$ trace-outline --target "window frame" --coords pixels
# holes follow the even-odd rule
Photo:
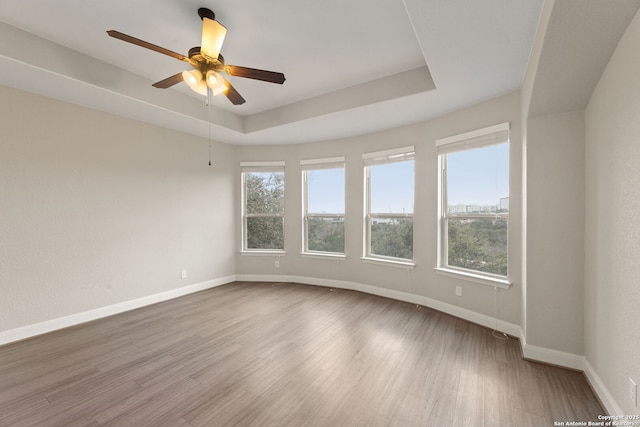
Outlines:
[[[241,174],[241,234],[242,246],[241,253],[246,254],[272,254],[281,255],[286,254],[286,229],[285,224],[286,210],[285,206],[286,200],[286,186],[285,161],[271,161],[269,162],[240,162]],[[281,213],[247,213],[247,206],[246,173],[283,173],[283,184],[285,187],[283,195],[285,199]],[[282,218],[283,234],[283,249],[254,248],[248,248],[248,231],[247,227],[249,218]]]
[[[374,166],[407,161],[413,161],[414,173],[413,172],[414,186],[413,197],[415,206],[415,146],[407,146],[399,148],[363,154],[364,173],[363,236],[363,254],[361,258],[365,262],[409,268],[415,268],[415,255],[410,259],[381,255],[372,253],[371,242],[371,232],[374,218],[387,219],[399,219],[410,218],[414,224],[415,212],[409,213],[383,213],[371,212],[371,167]]]
[[[509,278],[510,271],[509,242],[510,223],[509,212],[494,212],[488,213],[474,212],[468,213],[448,212],[448,200],[447,187],[448,183],[447,166],[448,154],[503,144],[507,143],[510,153],[510,123],[506,122],[458,135],[436,140],[438,167],[438,217],[437,250],[437,261],[435,269],[438,273],[459,278],[478,283],[508,289],[511,285]],[[507,275],[502,275],[456,266],[448,265],[448,224],[451,219],[459,220],[464,219],[480,219],[505,220],[507,225]],[[508,168],[510,173],[511,165],[509,160]],[[511,193],[511,188],[509,184],[509,198]]]
[[[346,259],[346,174],[344,178],[343,184],[345,200],[345,212],[339,213],[325,213],[319,214],[315,213],[309,214],[308,209],[308,172],[313,170],[334,169],[342,169],[346,173],[345,166],[345,157],[333,157],[320,159],[302,160],[300,163],[301,167],[302,185],[302,250],[301,255],[308,256],[330,257],[341,259]],[[345,241],[343,242],[344,252],[335,252],[310,250],[308,246],[309,240],[309,230],[308,226],[310,218],[317,218],[321,219],[330,218],[342,218],[343,226],[345,229]]]

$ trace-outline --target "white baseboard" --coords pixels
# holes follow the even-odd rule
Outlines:
[[[620,406],[618,405],[613,396],[606,387],[601,379],[587,359],[585,357],[584,366],[584,372],[592,388],[600,400],[600,401],[609,415],[623,415],[624,413]]]
[[[235,281],[235,275],[225,277],[195,284],[152,295],[147,296],[67,316],[18,328],[0,332],[0,345],[18,341],[46,333],[128,311],[193,293],[225,284]]]
[[[586,357],[532,345],[526,343],[526,339],[521,330],[521,344],[524,358],[534,361],[541,362],[582,371],[594,392],[600,401],[608,415],[623,415],[624,413],[595,370]]]
[[[363,284],[355,282],[316,278],[303,276],[281,275],[237,275],[235,280],[242,281],[273,282],[290,282],[352,290],[384,297],[420,305],[426,307],[432,308],[477,324],[514,336],[520,336],[520,327],[514,324],[433,299],[427,297]]]
[[[585,360],[584,356],[574,354],[546,348],[529,344],[526,342],[526,338],[522,330],[520,330],[520,340],[524,358],[549,364],[568,368],[583,371]]]

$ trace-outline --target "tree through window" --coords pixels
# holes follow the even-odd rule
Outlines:
[[[414,202],[414,146],[380,152],[364,154],[366,190],[365,195],[366,223],[364,249],[364,257],[392,261],[413,262],[413,224]]]
[[[465,134],[437,141],[440,169],[439,267],[471,272],[492,277],[506,278],[508,274],[509,173],[509,124],[505,123]]]
[[[249,163],[242,163],[243,203],[243,251],[284,251],[284,164],[277,163],[273,164]]]
[[[303,185],[303,253],[318,253],[343,255],[345,251],[344,247],[345,235],[344,227],[345,217],[345,190],[344,157],[327,159],[305,160],[301,162]]]

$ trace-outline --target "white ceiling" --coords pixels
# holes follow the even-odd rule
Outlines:
[[[107,2],[95,0],[0,0],[0,55],[0,84],[10,86],[205,137],[210,133],[215,140],[237,144],[298,143],[338,138],[372,132],[424,120],[518,89],[522,83],[543,0],[490,0],[486,1],[450,0],[273,0],[239,0],[232,2],[201,0],[114,0]],[[184,62],[108,37],[105,31],[114,29],[186,55],[189,48],[200,44],[201,21],[197,14],[198,7],[208,7],[216,13],[216,19],[229,29],[222,50],[226,63],[283,72],[287,79],[283,86],[230,76],[229,80],[248,102],[234,107],[224,96],[217,96],[209,108],[204,105],[204,98],[191,92],[184,83],[165,90],[151,88],[152,83],[186,69]]]

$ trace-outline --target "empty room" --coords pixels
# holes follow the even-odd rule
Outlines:
[[[640,0],[548,0],[240,1],[146,0],[134,2],[0,0],[0,426],[21,426],[639,426],[638,387],[640,373]]]

